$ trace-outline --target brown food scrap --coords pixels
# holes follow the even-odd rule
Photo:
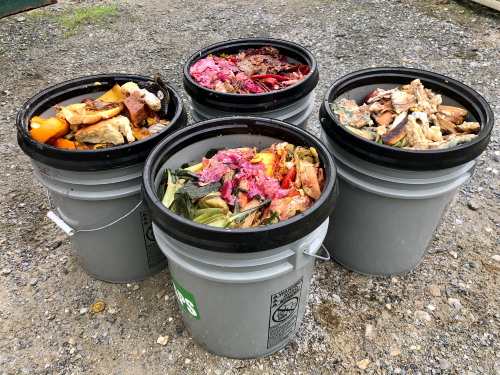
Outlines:
[[[409,115],[406,126],[405,126],[408,139],[408,143],[410,147],[414,147],[417,150],[423,150],[427,149],[427,141],[425,135],[424,135],[420,126],[412,115]]]
[[[370,117],[370,111],[368,105],[358,106],[354,100],[348,100],[343,97],[340,101],[332,103],[331,107],[334,112],[338,117],[341,123],[346,126],[351,126],[356,128],[360,128],[366,125],[372,125],[373,122]]]
[[[346,126],[346,128],[358,135],[369,140],[374,140],[372,135],[368,132],[363,130],[357,129],[350,126]]]
[[[439,105],[437,109],[440,114],[449,121],[457,125],[462,124],[466,115],[467,115],[467,111],[458,107],[448,106]]]
[[[456,134],[460,132],[456,125],[447,118],[446,117],[446,116],[439,112],[440,113],[436,113],[436,117],[438,121],[439,127],[440,127],[442,132],[454,134]]]
[[[143,120],[148,118],[148,116],[145,108],[146,104],[145,100],[141,96],[140,91],[134,91],[123,103],[127,111],[127,116],[135,127]]]
[[[381,136],[383,143],[387,145],[394,145],[405,137],[406,133],[406,125],[408,120],[408,116],[407,112],[403,112],[395,119],[389,131]]]
[[[481,127],[479,123],[477,122],[464,122],[461,124],[456,126],[463,132],[475,133],[479,133],[481,129]]]
[[[414,95],[399,91],[396,91],[391,93],[391,97],[392,105],[395,111],[400,112],[405,112],[416,105],[417,101]]]

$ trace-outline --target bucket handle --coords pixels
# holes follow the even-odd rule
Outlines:
[[[58,217],[52,210],[52,206],[49,194],[47,188],[46,191],[49,204],[49,211],[47,215],[50,219],[70,237],[77,233],[82,232],[89,232],[98,231],[106,228],[113,225],[118,222],[122,220],[134,212],[142,203],[142,198],[140,201],[132,210],[120,218],[104,226],[97,228],[93,229],[89,229],[75,230],[68,225],[64,220]]]
[[[303,250],[303,254],[309,256],[313,257],[318,259],[327,261],[331,259],[330,254],[324,245],[322,244],[321,246],[326,253],[327,255],[327,257],[317,256],[319,255],[309,253],[306,248]]]

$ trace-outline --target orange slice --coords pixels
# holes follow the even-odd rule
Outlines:
[[[46,143],[50,138],[59,138],[65,135],[70,131],[68,123],[63,119],[53,117],[46,120],[40,118],[40,117],[36,116],[31,119],[30,124],[31,129],[29,132],[32,137],[36,140],[42,143]]]
[[[60,138],[55,141],[54,146],[59,148],[72,149],[76,149],[75,143],[73,141],[67,140],[63,138]]]

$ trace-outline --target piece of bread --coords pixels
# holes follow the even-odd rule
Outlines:
[[[85,115],[83,119],[83,124],[86,125],[96,124],[97,122],[101,120],[113,118],[121,112],[123,108],[123,103],[115,103],[98,109],[86,109]]]
[[[101,121],[95,124],[87,126],[77,131],[75,135],[75,139],[80,142],[94,143],[110,143],[116,145],[125,144],[124,135],[128,142],[133,142],[135,139],[132,132],[128,118],[121,116],[117,116],[110,119]]]

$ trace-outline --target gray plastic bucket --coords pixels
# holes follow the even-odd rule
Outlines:
[[[359,273],[371,276],[387,276],[405,273],[418,266],[430,247],[436,230],[444,213],[457,191],[473,174],[478,160],[473,160],[463,165],[444,170],[432,171],[405,171],[378,166],[355,157],[342,150],[323,132],[321,138],[336,160],[340,194],[336,208],[330,216],[330,228],[325,240],[325,246],[330,249],[332,258],[345,267]]]
[[[310,283],[314,265],[314,256],[320,248],[328,228],[328,219],[320,227],[303,239],[282,247],[261,252],[240,254],[225,254],[208,251],[181,243],[167,235],[153,224],[159,246],[169,259],[169,266],[183,320],[188,332],[202,347],[215,354],[227,357],[242,359],[266,356],[282,348],[292,339],[300,326],[307,302]]]
[[[315,258],[328,259],[317,256],[328,229],[328,217],[333,209],[338,195],[333,158],[323,144],[312,135],[292,125],[265,118],[239,118],[233,117],[206,121],[174,133],[155,148],[147,160],[143,176],[143,199],[151,217],[158,244],[169,260],[169,266],[183,320],[188,332],[202,347],[215,354],[233,358],[255,358],[271,354],[286,345],[299,329],[307,302]],[[192,222],[173,213],[164,207],[155,193],[166,168],[176,168],[188,160],[201,160],[209,148],[257,147],[261,149],[284,140],[296,145],[315,147],[325,170],[325,185],[321,197],[305,212],[285,221],[269,226],[245,229],[216,228]]]
[[[332,258],[344,266],[358,273],[373,276],[389,276],[407,272],[418,266],[429,249],[442,217],[457,191],[473,175],[478,158],[488,145],[494,122],[493,113],[484,98],[467,86],[451,78],[436,73],[410,68],[381,67],[357,71],[340,78],[326,91],[319,113],[322,130],[321,138],[333,155],[337,163],[340,189],[339,203],[330,217],[330,227],[324,243],[331,251]],[[441,95],[444,105],[458,106],[467,110],[466,121],[477,121],[481,123],[481,130],[477,137],[469,142],[452,148],[420,151],[394,147],[368,140],[352,132],[342,125],[330,107],[331,103],[340,98],[347,98],[362,103],[366,95],[378,87],[387,88],[401,87],[419,78],[424,86]]]
[[[275,110],[263,111],[252,113],[253,116],[267,117],[283,121],[297,126],[305,130],[307,130],[308,120],[314,108],[315,91],[313,91],[305,97],[295,102],[291,102],[286,107]],[[198,122],[214,118],[232,116],[237,115],[233,112],[220,111],[204,106],[189,96],[190,108],[190,112],[194,120]]]
[[[167,260],[157,245],[152,229],[151,222],[142,203],[140,191],[141,187],[141,179],[144,162],[133,166],[110,171],[82,172],[67,171],[50,167],[31,159],[35,176],[49,191],[62,223],[52,216],[58,225],[69,234],[72,247],[82,268],[92,276],[104,281],[122,283],[141,280],[157,274],[168,266]]]
[[[194,54],[186,61],[183,72],[183,85],[189,97],[192,118],[197,122],[219,117],[240,116],[256,116],[270,118],[286,122],[307,130],[308,120],[314,108],[314,91],[319,79],[319,73],[314,55],[304,47],[288,41],[268,38],[244,38],[225,41],[205,47]],[[310,66],[310,70],[304,79],[297,83],[284,89],[260,94],[235,94],[218,92],[204,87],[195,82],[191,76],[189,70],[197,61],[211,54],[218,55],[222,53],[231,54],[236,54],[240,51],[250,48],[258,49],[264,46],[272,46],[278,48],[290,63]]]
[[[74,150],[60,149],[35,141],[28,133],[28,123],[33,116],[48,118],[55,115],[54,104],[62,106],[79,102],[85,98],[96,99],[116,84],[123,84],[129,81],[153,81],[149,78],[132,75],[101,75],[79,78],[48,88],[29,100],[19,112],[17,120],[19,145],[30,158],[34,175],[50,194],[48,217],[67,233],[79,264],[93,277],[110,282],[122,283],[142,280],[158,273],[168,266],[167,259],[157,245],[150,220],[141,199],[142,172],[147,155],[156,144],[173,131],[186,125],[187,119],[180,97],[169,87],[171,100],[168,110],[171,122],[168,128],[142,141],[106,149],[90,150]],[[58,216],[52,210],[52,202],[57,209]]]

